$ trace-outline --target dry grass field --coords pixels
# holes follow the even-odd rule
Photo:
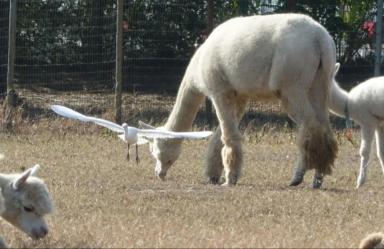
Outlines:
[[[384,179],[377,159],[373,157],[365,186],[358,190],[354,190],[359,162],[358,148],[347,142],[342,135],[338,136],[340,149],[333,176],[326,177],[322,190],[311,190],[312,172],[308,172],[304,183],[298,187],[287,187],[297,156],[295,130],[279,128],[256,129],[244,136],[244,160],[243,173],[237,186],[229,188],[205,184],[202,173],[207,141],[184,141],[181,157],[168,173],[166,181],[160,181],[154,177],[154,162],[149,153],[148,146],[140,147],[141,164],[125,160],[126,148],[115,136],[100,128],[63,119],[50,117],[23,124],[13,134],[0,133],[0,152],[6,156],[0,163],[0,170],[5,173],[19,171],[36,163],[42,165],[39,174],[46,182],[54,200],[55,212],[47,217],[50,229],[48,236],[41,241],[33,241],[4,221],[0,219],[0,233],[11,247],[106,247],[110,248],[133,247],[191,247],[195,248],[216,247],[269,247],[276,248],[287,247],[314,248],[357,247],[361,239],[371,232],[384,231],[384,208],[383,201]],[[359,132],[355,129],[354,138],[359,143]]]

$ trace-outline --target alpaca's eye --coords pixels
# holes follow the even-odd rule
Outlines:
[[[34,208],[32,207],[28,207],[24,206],[24,210],[27,212],[33,212],[34,210]]]

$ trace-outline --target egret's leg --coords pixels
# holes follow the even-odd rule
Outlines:
[[[129,162],[130,158],[130,145],[128,142],[127,147],[128,151],[127,152],[127,157],[126,157]]]
[[[135,148],[136,146],[136,164],[139,164],[140,160],[138,154],[138,145],[136,144]]]

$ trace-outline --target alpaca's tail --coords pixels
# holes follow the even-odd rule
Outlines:
[[[382,233],[373,233],[371,234],[370,234],[361,241],[359,247],[361,249],[374,249],[384,248],[384,234]]]
[[[316,169],[320,173],[324,175],[330,175],[332,172],[332,167],[334,163],[338,149],[336,140],[327,124],[322,123],[317,120],[317,118],[312,119],[305,120],[300,128],[299,137],[298,136],[299,147],[303,150],[301,154],[304,155],[304,159],[306,167],[306,169]]]
[[[335,67],[335,46],[332,39],[326,30],[323,27],[318,33],[318,45],[320,49],[320,62],[309,95],[310,93],[309,99],[314,115],[308,115],[305,119],[300,129],[299,138],[300,147],[303,151],[305,163],[307,169],[316,169],[318,173],[325,175],[331,174],[333,165],[338,151],[337,142],[332,132],[329,119],[329,92],[329,88],[332,81]]]

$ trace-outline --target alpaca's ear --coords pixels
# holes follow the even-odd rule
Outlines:
[[[31,170],[31,176],[36,176],[37,173],[40,167],[40,166],[41,165],[37,164],[35,165],[28,170]]]
[[[145,123],[144,122],[139,120],[139,125],[141,128],[148,129],[156,129],[156,127],[150,125]]]
[[[39,165],[35,165],[35,166],[31,168],[26,170],[12,182],[12,188],[15,190],[17,190],[21,188],[25,183],[30,176],[36,173],[39,167]]]
[[[334,73],[334,75],[335,77],[338,72],[340,68],[340,63],[336,63],[335,66]]]

